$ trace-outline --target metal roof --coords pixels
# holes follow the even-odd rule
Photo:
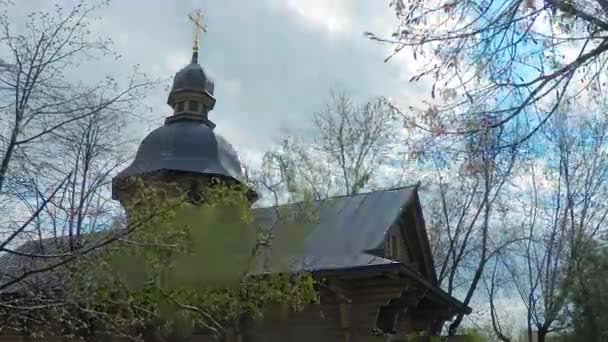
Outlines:
[[[190,63],[175,74],[172,87],[168,99],[167,103],[171,105],[173,102],[173,96],[177,93],[187,91],[205,93],[205,92],[212,96],[214,93],[214,80],[209,76],[198,62],[198,53],[194,52]]]
[[[299,246],[297,256],[289,252],[281,257],[290,259],[291,268],[301,264],[300,269],[309,271],[318,270],[347,268],[384,263],[383,259],[368,253],[382,247],[386,232],[396,220],[405,206],[413,199],[414,188],[407,187],[392,190],[378,191],[346,197],[340,197],[308,203],[285,206],[254,209],[253,213],[256,223],[273,228],[273,234],[288,240],[291,235],[304,236],[303,246]],[[305,230],[302,232],[294,232],[294,230]],[[283,250],[282,246],[278,246],[278,250]],[[294,265],[293,259],[298,260]]]
[[[140,144],[135,159],[131,165],[117,175],[114,179],[119,179],[134,175],[138,175],[161,170],[170,170],[192,172],[211,175],[218,175],[228,177],[240,181],[242,177],[241,164],[233,147],[222,137],[216,134],[213,129],[201,121],[188,120],[170,122],[150,133]]]
[[[0,293],[11,293],[36,290],[41,291],[54,289],[63,286],[65,279],[60,268],[55,268],[51,271],[44,271],[48,266],[55,265],[69,260],[73,254],[70,249],[68,236],[59,236],[61,237],[27,241],[12,251],[4,251],[0,258],[0,285],[5,286],[10,283],[12,284],[2,289]],[[108,231],[83,235],[81,241],[82,245],[79,251],[93,250],[96,246],[102,245],[113,236],[119,237],[123,230],[115,229]]]

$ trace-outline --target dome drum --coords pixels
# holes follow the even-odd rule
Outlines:
[[[207,92],[203,93],[199,92],[194,92],[190,90],[182,90],[171,94],[168,103],[171,107],[174,107],[176,103],[188,100],[192,100],[200,102],[206,107],[207,107],[209,111],[213,109],[215,105],[216,101],[215,97]]]
[[[181,120],[190,121],[197,121],[202,123],[206,125],[212,129],[216,127],[216,125],[205,116],[202,116],[198,113],[179,113],[181,114],[176,114],[165,119],[165,125],[167,125],[174,122],[183,121]]]
[[[184,90],[173,94],[168,101],[168,103],[174,110],[175,115],[183,113],[191,113],[195,114],[199,113],[206,117],[207,117],[209,111],[213,109],[216,101],[214,97],[207,92],[203,93]]]

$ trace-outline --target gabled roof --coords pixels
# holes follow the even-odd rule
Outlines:
[[[308,222],[303,226],[298,228],[306,230],[302,249],[298,254],[308,260],[306,270],[324,269],[331,264],[331,268],[344,268],[361,265],[367,254],[383,246],[385,236],[391,225],[395,223],[402,211],[411,201],[416,200],[415,187],[403,187],[396,189],[377,191],[349,196],[336,197],[324,200],[278,207],[259,208],[252,211],[256,223],[261,224],[267,227],[272,226],[276,234],[280,234],[291,225],[298,221]],[[365,262],[371,262],[371,255],[368,256]],[[317,267],[314,260],[319,260]]]
[[[298,229],[304,229],[306,234],[302,250],[296,255],[289,255],[287,265],[290,271],[301,271],[312,272],[322,275],[338,275],[346,273],[388,272],[408,279],[418,286],[428,289],[433,295],[460,310],[470,313],[471,309],[438,287],[429,244],[416,185],[394,189],[330,198],[325,200],[274,207],[261,208],[252,210],[255,221],[268,227],[272,226],[276,233],[280,234],[282,229],[289,229],[289,225],[302,219],[301,212],[309,223]],[[406,237],[409,247],[416,246],[423,270],[426,275],[408,265],[372,254],[383,247],[385,236],[393,223],[407,224]],[[284,271],[284,269],[275,269],[272,271]]]

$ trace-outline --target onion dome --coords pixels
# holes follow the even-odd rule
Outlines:
[[[241,183],[243,179],[241,164],[236,152],[228,142],[214,131],[215,125],[208,118],[208,113],[212,110],[215,103],[214,93],[214,82],[198,63],[196,50],[192,58],[191,63],[176,73],[171,91],[167,102],[174,109],[174,114],[166,119],[164,125],[151,132],[140,144],[135,159],[132,164],[121,172],[113,179],[114,183],[131,176],[136,176],[164,170],[187,172],[223,179],[233,183]],[[250,191],[249,197],[255,199],[255,193]]]

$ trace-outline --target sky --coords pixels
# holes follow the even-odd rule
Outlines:
[[[368,30],[379,36],[389,36],[397,26],[397,19],[387,0],[183,0],[177,1],[155,0],[112,0],[95,14],[99,17],[90,27],[93,33],[114,40],[113,49],[121,55],[120,59],[81,60],[82,64],[72,69],[69,78],[94,83],[109,75],[119,79],[128,79],[135,64],[151,77],[165,80],[161,85],[149,93],[141,110],[145,113],[145,120],[135,120],[129,130],[134,141],[139,142],[151,131],[163,125],[164,119],[173,113],[166,101],[172,76],[191,61],[194,25],[187,17],[195,9],[202,9],[208,32],[202,35],[199,62],[215,82],[216,105],[209,117],[217,125],[216,132],[225,137],[248,164],[255,164],[267,150],[287,137],[288,129],[295,134],[307,134],[311,132],[314,111],[321,110],[332,88],[346,89],[359,101],[378,96],[385,96],[403,106],[419,104],[421,99],[430,95],[430,87],[409,82],[417,66],[410,54],[403,53],[385,64],[384,59],[391,54],[393,47],[369,40],[363,33]],[[22,0],[9,7],[10,22],[15,33],[25,33],[24,24],[32,11],[53,11],[55,4],[70,9],[81,0]],[[0,58],[9,52],[0,48]],[[94,4],[98,0],[85,0]],[[135,146],[128,153],[134,154]],[[383,173],[390,174],[384,167]]]
[[[183,1],[140,0],[115,1],[98,13],[101,18],[92,29],[115,42],[114,48],[123,56],[118,62],[113,61],[85,64],[78,75],[84,79],[96,79],[106,75],[127,76],[134,63],[151,76],[168,80],[190,60],[194,26],[187,17],[192,10],[201,8],[208,31],[201,39],[200,63],[215,81],[216,105],[209,118],[217,124],[217,132],[228,139],[244,159],[257,158],[274,143],[286,137],[285,127],[303,135],[310,131],[313,113],[327,101],[330,88],[342,88],[351,92],[355,98],[361,100],[382,95],[408,106],[418,102],[430,92],[424,86],[408,83],[416,66],[405,54],[387,64],[383,61],[393,48],[367,39],[362,35],[365,30],[388,37],[396,25],[396,16],[387,1],[345,0],[205,0]],[[153,107],[148,119],[134,126],[133,136],[143,139],[146,133],[161,125],[172,110],[166,104],[167,89],[160,87],[149,95],[146,105]],[[29,0],[16,6],[22,14],[29,9],[47,9],[52,2],[47,0]],[[65,5],[74,4],[76,0],[58,0]]]

